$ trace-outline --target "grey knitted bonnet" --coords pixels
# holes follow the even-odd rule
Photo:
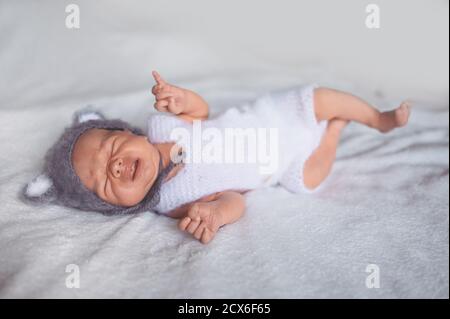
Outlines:
[[[160,187],[164,178],[173,167],[172,161],[165,169],[160,163],[160,168],[159,175],[151,188],[142,201],[137,205],[130,207],[124,207],[111,204],[103,200],[94,193],[85,187],[76,173],[72,165],[72,150],[78,138],[86,131],[92,128],[114,130],[128,130],[137,135],[144,135],[141,129],[131,126],[125,122],[120,120],[107,120],[101,113],[86,109],[75,113],[72,125],[67,127],[59,139],[48,151],[45,157],[45,162],[43,172],[24,187],[21,194],[22,198],[28,202],[39,204],[46,203],[53,203],[82,210],[100,212],[108,215],[117,214],[125,214],[136,213],[150,210],[158,204]]]

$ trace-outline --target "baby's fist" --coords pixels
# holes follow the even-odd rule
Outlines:
[[[176,115],[183,113],[185,109],[186,103],[186,94],[183,89],[169,84],[160,76],[158,72],[154,71],[153,70],[152,74],[156,82],[152,89],[152,93],[155,97],[156,102],[155,102],[154,106],[158,111],[163,112],[169,112]]]

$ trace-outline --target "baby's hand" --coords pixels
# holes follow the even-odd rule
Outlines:
[[[154,106],[158,111],[163,112],[168,112],[173,114],[178,115],[184,112],[187,104],[186,90],[169,84],[160,76],[158,72],[154,71],[153,70],[152,74],[157,84],[152,88],[152,93],[154,94],[156,101]]]
[[[221,212],[216,202],[213,201],[209,202],[198,202],[192,205],[187,214],[187,216],[180,220],[179,225],[178,224],[180,230],[185,231],[193,235],[193,236],[204,244],[208,243],[213,239],[219,228],[219,227],[223,225]]]

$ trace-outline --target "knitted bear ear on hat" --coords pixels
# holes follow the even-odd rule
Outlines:
[[[75,125],[83,123],[92,120],[106,120],[105,116],[101,113],[92,109],[89,105],[88,107],[74,113],[73,117],[73,121],[72,125]]]
[[[52,202],[56,198],[55,189],[53,182],[50,177],[45,174],[41,174],[35,178],[27,184],[25,186],[22,192],[23,197],[29,201],[37,203],[43,203],[41,204]]]
[[[42,173],[26,184],[22,191],[22,196],[27,200],[34,203],[41,204],[49,203],[55,201],[57,197],[56,188],[53,181],[46,173]],[[73,117],[72,126],[78,125],[92,120],[105,120],[105,116],[89,106],[74,113]]]

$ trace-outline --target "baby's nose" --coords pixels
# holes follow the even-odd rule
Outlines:
[[[118,158],[116,159],[110,163],[110,167],[109,168],[112,175],[116,178],[120,178],[123,173],[124,167],[124,162],[122,158]]]

